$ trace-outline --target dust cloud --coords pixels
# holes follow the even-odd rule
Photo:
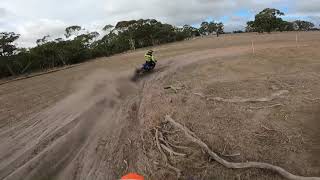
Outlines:
[[[122,126],[117,125],[125,116],[120,112],[129,97],[134,97],[138,93],[138,89],[137,85],[129,81],[128,74],[117,75],[111,74],[102,70],[98,70],[74,85],[74,89],[73,93],[53,106],[38,113],[31,118],[8,130],[0,133],[0,152],[0,179],[10,180],[25,179],[50,179],[55,176],[58,179],[69,179],[77,177],[80,179],[85,179],[89,177],[96,177],[93,179],[100,179],[97,177],[110,177],[115,176],[110,172],[100,173],[101,161],[105,156],[105,152],[100,154],[97,150],[100,146],[101,138],[112,143],[118,143],[117,139]]]

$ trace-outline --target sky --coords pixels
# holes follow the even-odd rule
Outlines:
[[[36,40],[41,38],[46,35],[50,35],[53,38],[63,37],[65,28],[72,25],[79,25],[87,30],[100,32],[104,25],[109,24],[115,25],[118,21],[144,18],[145,19],[154,18],[163,22],[172,24],[178,26],[188,24],[196,26],[205,20],[209,20],[222,21],[225,25],[225,31],[243,30],[247,21],[253,20],[255,14],[267,7],[276,8],[282,11],[287,15],[282,18],[289,21],[300,19],[311,21],[318,25],[320,24],[320,0],[307,0],[303,1],[299,0],[0,0],[0,32],[6,31],[15,32],[21,35],[17,43],[19,47],[30,47],[35,46]]]

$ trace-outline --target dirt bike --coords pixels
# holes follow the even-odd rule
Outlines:
[[[132,79],[134,81],[138,80],[139,77],[141,77],[146,74],[150,72],[155,68],[156,64],[157,63],[149,64],[151,63],[146,63],[142,65],[142,67],[136,69],[135,72],[135,73]]]

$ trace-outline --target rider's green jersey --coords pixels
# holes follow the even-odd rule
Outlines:
[[[145,60],[148,62],[156,62],[156,60],[154,56],[147,53],[145,55]]]

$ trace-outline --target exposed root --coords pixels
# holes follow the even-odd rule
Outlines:
[[[221,154],[222,156],[227,157],[231,157],[240,156],[242,154],[238,153],[233,153],[235,154],[228,154],[230,155],[226,154]]]
[[[195,95],[199,96],[203,98],[206,98],[206,96],[200,93],[192,93]]]
[[[182,90],[184,88],[182,87],[175,87],[171,85],[169,86],[164,87],[164,89],[171,89],[176,93],[178,93],[178,90]]]
[[[256,107],[250,107],[250,109],[261,109],[272,108],[276,107],[285,106],[282,104],[276,104],[268,106]]]
[[[240,153],[228,154],[230,155],[226,154],[225,153],[226,149],[226,145],[225,145],[222,153],[221,154],[222,156],[227,157],[231,157],[240,156],[241,154]]]
[[[163,142],[168,146],[168,145],[167,141],[165,141],[162,133],[158,131],[158,139]]]
[[[226,150],[226,145],[225,145],[222,153],[220,154],[224,154]]]
[[[268,138],[270,136],[268,135],[256,134],[254,134],[255,136]]]
[[[143,152],[146,156],[147,154],[147,153],[144,143],[145,141],[144,136],[142,133],[140,137],[141,139],[141,141]]]
[[[176,133],[180,132],[180,130],[172,131],[162,130],[162,132],[169,134],[176,134]]]
[[[156,132],[155,133],[156,144],[158,149],[162,155],[165,160],[166,164],[168,160],[168,159],[164,152],[163,151],[160,145],[159,139],[158,135],[159,137],[158,133],[159,135],[158,130],[159,129],[155,129]]]
[[[235,97],[231,99],[225,99],[220,97],[208,98],[206,99],[209,100],[218,101],[222,102],[239,103],[244,103],[248,102],[252,103],[259,102],[267,102],[271,101],[280,96],[284,94],[288,93],[290,92],[286,90],[282,90],[277,92],[272,94],[272,95],[268,97],[258,98],[247,98]]]
[[[313,98],[305,97],[306,100],[313,101],[319,101],[320,99],[320,98]]]
[[[272,94],[268,97],[258,98],[248,98],[236,97],[229,99],[227,99],[219,97],[207,97],[199,93],[194,93],[194,94],[204,98],[206,98],[206,100],[218,101],[219,102],[237,103],[244,103],[248,102],[252,103],[261,102],[268,102],[273,100],[285,94],[289,93],[289,91],[287,90],[283,90],[276,92]]]
[[[178,153],[174,151],[170,148],[162,144],[160,144],[163,149],[167,151],[170,155],[171,157],[173,155],[185,157],[186,155],[187,154],[179,153]]]
[[[178,156],[182,156],[184,157],[187,155],[185,154],[176,152],[169,147],[176,147],[176,148],[180,146],[177,146],[171,143],[164,138],[162,133],[158,131],[159,135],[159,137],[158,137],[160,141],[161,141],[165,144],[161,144],[160,142],[160,146],[170,154],[170,156],[174,155]]]
[[[260,126],[267,131],[272,131],[276,133],[278,133],[284,137],[289,144],[291,141],[290,137],[286,134],[282,132],[275,129],[272,129],[263,125]],[[264,137],[268,138],[269,136],[270,135],[255,134],[255,136]]]
[[[170,169],[175,171],[177,175],[177,179],[179,179],[181,175],[181,170],[171,165],[170,164],[168,160],[168,158],[164,152],[163,151],[160,144],[159,139],[159,133],[158,129],[155,129],[155,134],[156,144],[158,149],[162,155],[165,162],[165,165]]]
[[[225,160],[218,156],[215,152],[211,151],[209,147],[188,129],[179,123],[173,120],[170,116],[166,116],[165,119],[177,128],[182,130],[189,139],[193,142],[197,144],[202,148],[216,161],[224,166],[228,168],[240,169],[245,168],[251,168],[268,169],[274,171],[278,173],[284,177],[290,180],[320,180],[320,177],[307,177],[299,176],[292,174],[284,169],[278,166],[275,166],[267,163],[255,162],[251,162],[237,163],[229,162]]]
[[[126,166],[125,172],[129,172],[128,171],[129,166],[127,161],[125,159],[124,162]]]
[[[189,147],[181,146],[173,144],[169,142],[167,143],[172,147],[179,149],[185,149],[183,150],[188,149],[189,149]]]
[[[294,89],[294,85],[291,85],[285,82],[284,82],[277,80],[276,79],[277,84],[283,88],[292,89]]]
[[[181,144],[181,142],[176,140],[172,138],[170,138],[170,142],[174,143],[175,144]],[[179,139],[181,137],[177,134],[173,135]]]
[[[261,125],[261,127],[269,131],[277,131],[273,129],[271,129],[263,125]]]

